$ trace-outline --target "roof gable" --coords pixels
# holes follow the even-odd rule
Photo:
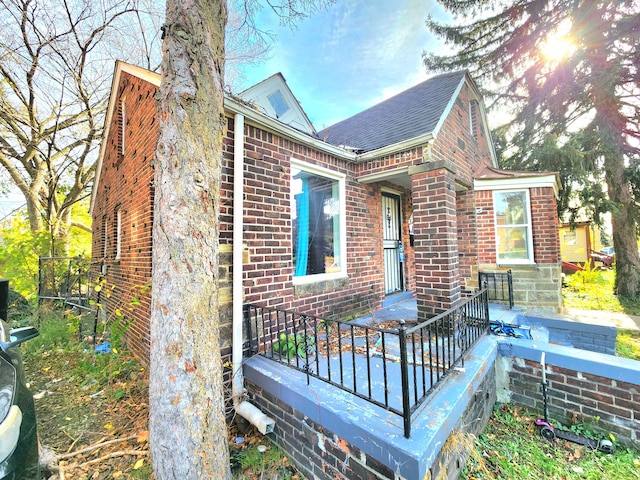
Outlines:
[[[465,80],[466,71],[460,71],[433,77],[387,100],[319,132],[320,138],[334,145],[341,145],[365,152],[374,150],[410,139],[431,134],[435,136],[451,108]]]
[[[245,90],[238,95],[240,98],[257,106],[267,115],[306,133],[312,135],[316,135],[316,130],[289,87],[284,77],[281,73],[277,73],[253,86]]]
[[[155,72],[117,60],[115,65],[111,88],[109,101],[105,117],[104,129],[103,136],[96,165],[95,176],[90,201],[89,213],[92,214],[97,190],[100,180],[105,147],[109,139],[110,132],[110,128],[113,116],[117,111],[117,103],[118,99],[117,94],[123,72],[151,83],[157,87],[160,87],[161,75]]]

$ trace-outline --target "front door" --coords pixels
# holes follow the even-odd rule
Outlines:
[[[401,242],[401,225],[400,202],[400,196],[383,191],[382,198],[384,263],[385,293],[389,294],[403,290],[403,284],[402,265],[404,261],[404,252]]]

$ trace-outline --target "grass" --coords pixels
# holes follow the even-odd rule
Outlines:
[[[63,470],[67,477],[82,480],[91,478],[150,479],[152,474],[148,458],[147,410],[148,386],[147,372],[125,348],[115,352],[96,354],[92,345],[78,340],[78,318],[53,308],[43,308],[31,315],[31,321],[21,322],[37,325],[40,336],[22,345],[26,377],[35,399],[39,440],[43,448],[59,453],[76,452],[67,460],[62,460],[51,468]],[[83,453],[83,449],[106,441],[118,439],[117,443]],[[133,435],[134,439],[125,440]]]
[[[499,405],[496,409],[486,429],[478,438],[476,444],[477,455],[472,455],[460,478],[468,480],[481,479],[516,479],[520,480],[557,479],[617,480],[640,479],[640,450],[618,445],[613,455],[605,454],[577,444],[557,439],[552,442],[543,439],[534,423],[536,415],[526,410],[506,405]],[[588,428],[583,428],[580,432],[588,434],[592,431]]]
[[[621,329],[618,332],[616,348],[616,352],[617,356],[640,361],[640,331]]]
[[[592,310],[598,310],[623,313],[630,315],[640,315],[640,299],[626,299],[615,294],[615,273],[614,269],[602,270],[592,270],[588,269],[566,276],[563,291],[563,301],[564,307]]]
[[[282,480],[300,480],[304,478],[293,466],[285,454],[277,445],[273,444],[259,434],[253,434],[236,437],[237,441],[230,445],[230,456],[232,476],[233,480],[243,480],[275,478]]]
[[[625,299],[614,294],[615,270],[611,270],[591,270],[579,271],[566,277],[563,292],[563,303],[565,307],[589,310],[597,310],[624,313],[630,315],[640,315],[640,299]],[[636,360],[640,360],[640,331],[633,330],[619,329],[617,339],[616,352],[617,356]]]

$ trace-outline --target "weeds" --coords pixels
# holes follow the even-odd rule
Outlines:
[[[563,290],[563,302],[565,307],[592,310],[600,310],[612,312],[621,312],[631,315],[640,315],[640,299],[627,299],[613,294],[615,278],[615,272],[611,270],[586,270],[576,272],[566,278]],[[616,355],[620,357],[640,360],[640,331],[619,329],[616,346]]]
[[[478,463],[477,456],[472,455],[460,479],[497,479],[510,478],[522,480],[535,480],[543,478],[556,479],[574,478],[594,480],[616,480],[640,478],[637,472],[640,467],[640,451],[624,446],[617,446],[615,455],[609,455],[572,443],[560,440],[549,442],[541,437],[538,429],[533,423],[537,416],[526,410],[505,405],[497,407],[484,432],[479,436],[476,448],[483,461]],[[591,425],[578,428],[580,433],[594,434]]]
[[[249,436],[247,437],[238,437],[240,443],[235,443],[230,446],[230,456],[232,476],[236,480],[245,480],[263,478],[271,478],[281,480],[291,480],[303,478],[299,472],[292,466],[283,451],[276,445],[269,442],[265,445],[263,437]]]
[[[640,331],[620,329],[619,328],[616,345],[616,354],[621,357],[636,360],[640,360]]]
[[[567,276],[565,280],[565,286],[563,290],[563,303],[565,307],[577,308],[591,310],[605,310],[613,312],[621,312],[625,311],[618,298],[614,293],[615,272],[612,270],[602,270],[588,269],[583,271],[579,271]]]
[[[274,342],[273,347],[274,352],[279,353],[287,359],[289,360],[297,356],[301,358],[306,358],[308,352],[312,352],[316,342],[312,336],[299,334],[289,334],[281,333],[278,341]]]
[[[116,401],[129,397],[133,389],[146,388],[137,383],[143,369],[127,350],[122,349],[109,351],[105,353],[96,353],[94,345],[90,343],[78,341],[77,334],[79,323],[79,317],[69,313],[62,312],[49,308],[41,308],[38,312],[38,320],[40,336],[36,340],[26,343],[23,347],[26,355],[41,355],[48,356],[53,352],[65,354],[76,361],[67,364],[73,370],[68,372],[72,377],[77,379],[81,388],[89,393],[94,393],[109,387],[107,391]]]

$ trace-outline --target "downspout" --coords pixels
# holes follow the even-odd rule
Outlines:
[[[244,116],[236,113],[234,121],[234,161],[233,236],[232,315],[233,328],[232,339],[232,396],[236,413],[255,425],[262,434],[273,433],[275,421],[262,412],[256,407],[247,401],[243,400],[245,392],[243,381],[242,363],[243,357],[243,233],[244,223],[243,219],[244,181]]]

